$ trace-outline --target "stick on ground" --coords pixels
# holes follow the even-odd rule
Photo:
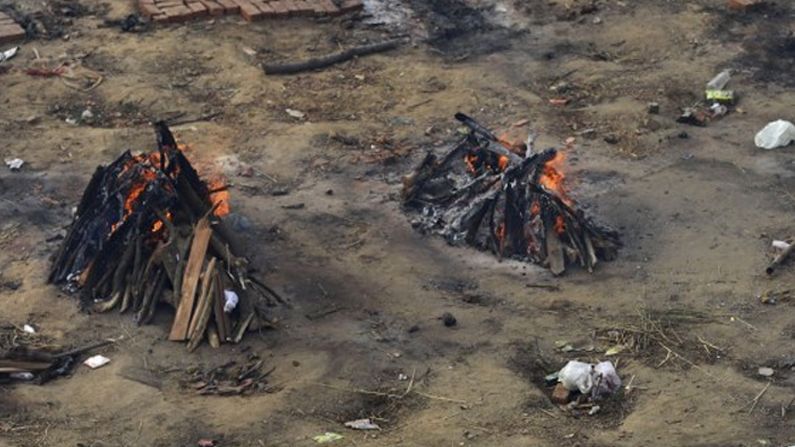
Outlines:
[[[291,62],[280,64],[263,64],[264,71],[267,75],[278,74],[291,74],[323,68],[336,64],[347,61],[356,57],[368,55],[391,50],[396,48],[405,40],[401,39],[394,39],[383,42],[355,47],[339,52],[315,58],[308,59],[303,61]]]

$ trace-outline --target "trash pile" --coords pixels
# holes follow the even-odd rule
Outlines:
[[[61,376],[69,375],[85,353],[116,342],[117,340],[111,339],[103,340],[73,349],[67,349],[51,344],[49,338],[41,335],[32,325],[26,324],[20,327],[10,324],[0,324],[0,384],[23,382],[42,384]],[[105,364],[110,360],[101,356],[92,356],[83,363],[93,369]]]
[[[684,109],[677,122],[703,127],[707,125],[710,121],[716,120],[728,114],[732,110],[729,108],[736,104],[736,100],[735,91],[725,89],[731,78],[731,70],[724,70],[717,75],[706,84],[705,93],[705,102]]]
[[[192,388],[198,395],[217,395],[221,396],[238,395],[247,395],[259,392],[271,393],[278,391],[279,387],[268,384],[267,378],[275,370],[275,366],[265,371],[261,370],[265,362],[255,354],[249,354],[245,363],[240,364],[235,361],[231,361],[217,367],[207,369],[197,368],[190,368],[188,372],[187,387]]]
[[[593,415],[599,412],[601,408],[598,402],[602,401],[617,393],[621,388],[622,382],[611,361],[605,361],[594,364],[577,361],[569,361],[559,372],[551,374],[545,378],[548,384],[555,384],[551,398],[554,403],[564,407],[568,411]]]

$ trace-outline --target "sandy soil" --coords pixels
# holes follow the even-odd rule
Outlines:
[[[26,42],[11,71],[0,76],[1,158],[22,157],[27,163],[19,173],[0,168],[0,299],[2,322],[35,324],[52,341],[69,347],[102,337],[127,337],[122,343],[99,350],[113,362],[98,371],[79,366],[71,376],[43,384],[0,387],[0,446],[192,446],[201,438],[214,438],[223,446],[311,446],[313,436],[330,430],[346,436],[335,445],[368,446],[782,446],[795,441],[791,407],[795,394],[792,304],[762,305],[758,294],[788,288],[795,275],[790,267],[770,279],[764,273],[771,239],[791,237],[795,195],[795,158],[790,149],[765,151],[754,148],[752,135],[770,120],[792,117],[795,54],[793,8],[785,3],[758,13],[739,15],[726,12],[723,0],[673,1],[598,1],[594,12],[574,1],[472,2],[469,10],[454,0],[402,3],[420,13],[392,28],[348,20],[245,23],[235,17],[126,34],[103,23],[130,12],[128,3],[86,0],[87,9],[63,25],[64,37]],[[193,354],[166,340],[168,315],[164,311],[151,326],[138,328],[127,315],[80,313],[76,301],[46,283],[48,260],[93,169],[127,149],[151,149],[155,140],[147,121],[182,114],[188,118],[218,112],[220,116],[174,129],[199,165],[225,172],[230,177],[237,227],[254,263],[293,305],[276,311],[278,328],[247,336],[242,344],[214,350],[205,345]],[[497,129],[526,118],[540,135],[540,145],[561,147],[569,136],[577,140],[568,150],[568,184],[581,206],[622,231],[625,246],[616,262],[601,265],[594,274],[575,270],[555,279],[544,269],[445,244],[414,232],[399,206],[400,180],[429,148],[439,150],[456,139],[455,111],[465,111]],[[613,344],[604,334],[644,322],[661,328],[645,347],[616,355],[619,373],[632,386],[595,416],[574,418],[549,402],[542,377],[572,359],[596,360]],[[244,359],[252,351],[265,358],[279,392],[229,397],[200,396],[183,384],[187,369]],[[409,33],[414,43],[394,52],[365,58],[315,73],[281,77],[265,77],[258,63],[315,54],[397,33]],[[703,129],[675,123],[679,110],[699,100],[704,83],[726,66],[737,70],[730,86],[742,96],[737,110]],[[104,75],[103,83],[89,93],[72,89],[57,78],[31,78],[21,69],[38,64],[51,65],[74,59]],[[345,429],[341,423],[357,417],[374,417],[383,430],[366,434]],[[775,368],[770,387],[748,411],[769,380],[756,374],[761,365]],[[436,317],[452,311],[459,325],[446,329]],[[570,97],[566,107],[549,105],[549,98]],[[39,8],[48,2],[17,2],[19,8]],[[659,116],[646,113],[651,100],[661,105]],[[287,107],[307,114],[302,121],[286,114]],[[527,284],[557,284],[558,290],[531,288]],[[561,341],[576,350],[560,352]],[[87,107],[94,118],[80,119]]]

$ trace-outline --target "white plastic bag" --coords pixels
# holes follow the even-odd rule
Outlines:
[[[234,291],[225,289],[224,292],[225,301],[224,306],[224,313],[230,313],[234,310],[238,303],[239,299],[238,295]]]
[[[592,399],[597,400],[612,395],[620,389],[622,382],[615,369],[613,364],[609,360],[604,362],[601,362],[594,366],[593,373],[593,380]]]
[[[757,134],[755,138],[755,143],[757,147],[765,149],[773,149],[779,147],[783,147],[788,145],[795,140],[795,124],[784,120],[778,120],[770,123]]]
[[[593,366],[587,363],[576,361],[570,361],[558,372],[558,381],[567,389],[571,391],[579,390],[583,394],[587,394],[592,391],[593,383]]]

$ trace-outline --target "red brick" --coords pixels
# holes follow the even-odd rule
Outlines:
[[[223,7],[226,14],[234,14],[240,12],[240,8],[238,4],[233,0],[217,0],[218,3]]]
[[[4,44],[18,41],[24,39],[26,35],[24,29],[20,26],[16,24],[11,24],[9,25],[4,25],[0,26],[0,44]]]
[[[290,15],[290,11],[289,7],[284,0],[279,0],[275,1],[270,1],[268,4],[274,12],[276,17],[285,17]]]
[[[263,17],[275,17],[277,14],[269,4],[264,0],[252,0],[255,4],[263,13]]]
[[[562,405],[569,403],[570,399],[571,392],[567,389],[559,382],[555,387],[552,393],[551,399],[555,404]]]
[[[186,2],[186,6],[193,12],[194,17],[203,17],[209,15],[208,9],[201,3],[197,0],[193,1]]]
[[[363,9],[363,4],[361,0],[344,0],[340,6],[340,10],[344,13],[349,13],[357,11]]]
[[[240,7],[240,12],[245,20],[251,22],[261,20],[265,15],[254,3],[248,2],[244,2],[237,0]]]
[[[219,16],[224,14],[224,7],[212,0],[201,0],[201,2],[205,7],[211,16]]]
[[[313,1],[312,2],[304,0],[292,0],[296,7],[295,11],[296,15],[307,16],[311,16],[314,14],[314,10]]]
[[[333,2],[332,0],[315,0],[315,12],[321,15],[340,15],[341,11]]]
[[[751,11],[755,9],[760,8],[765,5],[765,0],[729,0],[728,5],[729,9],[736,11],[744,12]]]
[[[155,4],[161,9],[177,7],[183,7],[185,6],[183,1],[179,0],[155,0]]]
[[[167,21],[172,23],[183,22],[188,21],[194,18],[194,12],[186,6],[182,6],[174,6],[166,8],[163,8],[163,12],[165,13],[168,18]]]
[[[149,18],[156,15],[162,14],[164,12],[160,8],[156,6],[152,3],[143,3],[143,2],[139,4],[139,10],[142,15]]]
[[[299,15],[298,12],[298,7],[295,1],[293,0],[281,0],[282,2],[285,6],[288,11],[290,16],[294,16]]]

